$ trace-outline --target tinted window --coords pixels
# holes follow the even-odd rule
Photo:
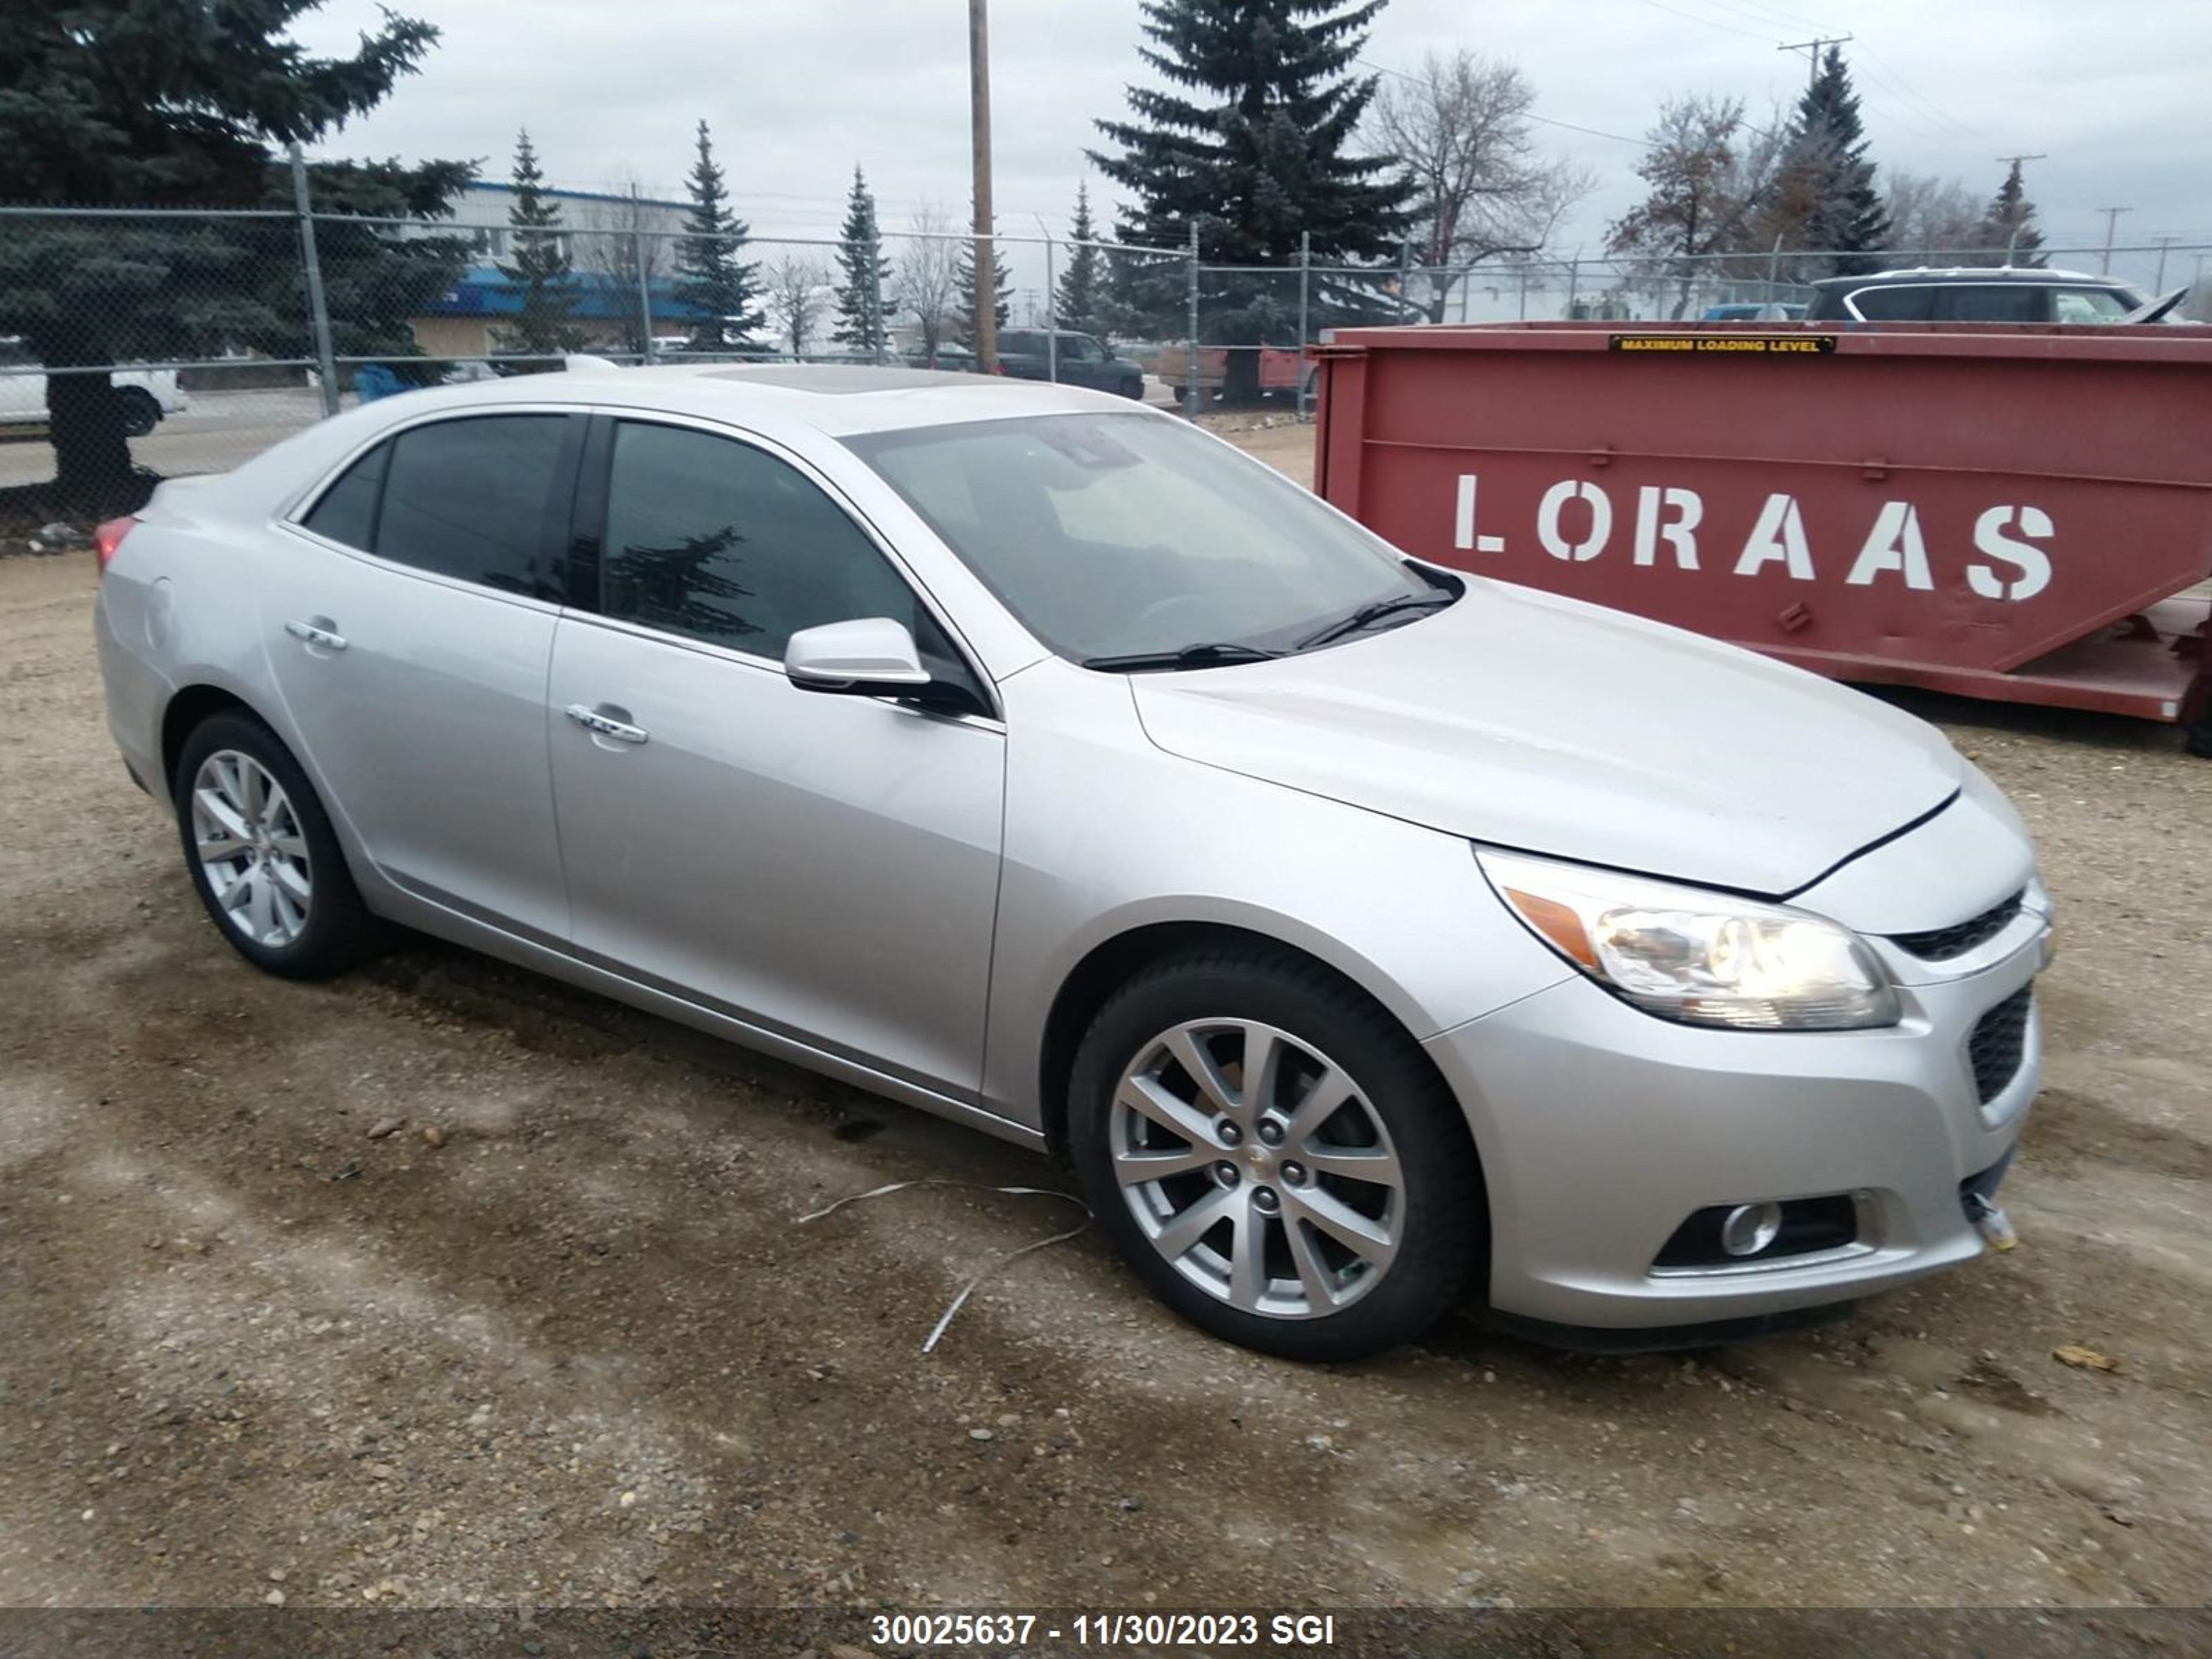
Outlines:
[[[1059,339],[1058,350],[1060,356],[1073,362],[1097,362],[1103,360],[1103,354],[1097,345],[1088,337],[1078,335],[1064,335]]]
[[[373,549],[379,493],[391,451],[391,445],[383,443],[359,459],[326,490],[302,521],[305,527],[340,544],[363,550]]]
[[[792,633],[808,627],[862,617],[889,617],[915,629],[921,621],[913,592],[845,513],[793,467],[748,445],[691,429],[626,422],[617,428],[602,564],[602,608],[606,615],[779,659]]]
[[[546,567],[547,517],[568,416],[525,415],[470,417],[415,427],[394,438],[374,547],[380,557],[514,593],[557,599],[553,571]]]
[[[1856,290],[1850,295],[1850,302],[1862,318],[1872,320],[1925,320],[1930,317],[1935,289],[1928,285],[1913,286],[1873,287]]]
[[[1047,349],[1046,341],[1041,334],[1016,331],[1006,333],[1000,337],[1000,348],[1007,352],[1044,354]]]
[[[2045,289],[2025,283],[2020,284],[1972,284],[1942,289],[1936,315],[1942,319],[1986,322],[2039,322],[2045,319]]]

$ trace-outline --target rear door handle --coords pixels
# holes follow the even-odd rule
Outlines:
[[[649,734],[646,729],[590,707],[579,703],[568,706],[565,712],[568,719],[593,733],[622,742],[641,744],[648,740]]]
[[[306,643],[333,651],[342,651],[347,647],[347,640],[327,624],[328,618],[313,621],[288,621],[284,625],[287,633]]]

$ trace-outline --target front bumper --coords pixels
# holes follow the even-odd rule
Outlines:
[[[1677,1024],[1640,1012],[1584,979],[1568,981],[1431,1039],[1425,1046],[1463,1104],[1483,1160],[1492,1214],[1491,1306],[1525,1322],[1584,1328],[1680,1327],[1753,1319],[1858,1297],[1974,1257],[1983,1244],[1961,1202],[1960,1185],[2008,1158],[2039,1083],[2040,1015],[2030,1012],[2017,1071],[1986,1103],[1980,1099],[1967,1048],[1977,1020],[2029,982],[2047,958],[2048,919],[2028,912],[2002,954],[1954,977],[1900,987],[1905,1017],[1897,1027],[1856,1032],[1791,1033],[1720,1030]],[[1654,1260],[1686,1217],[1710,1206],[1850,1194],[1861,1220],[1852,1249],[1705,1272],[1653,1271]]]

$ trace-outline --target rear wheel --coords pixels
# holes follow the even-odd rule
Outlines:
[[[1480,1169],[1457,1106],[1415,1045],[1384,1011],[1328,972],[1287,955],[1255,948],[1175,957],[1145,972],[1108,1002],[1079,1048],[1072,1079],[1069,1137],[1078,1173],[1103,1231],[1157,1295],[1195,1325],[1244,1346],[1307,1360],[1353,1359],[1416,1337],[1458,1298],[1481,1268],[1486,1236]]]
[[[382,941],[383,929],[361,902],[331,823],[303,771],[279,739],[261,722],[240,712],[210,716],[186,738],[171,786],[187,866],[207,912],[234,949],[264,971],[302,980],[331,976],[367,959]]]
[[[152,434],[161,416],[159,404],[151,393],[141,387],[124,387],[118,393],[118,405],[123,430],[127,437],[141,437]]]

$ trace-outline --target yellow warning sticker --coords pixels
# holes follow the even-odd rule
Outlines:
[[[1800,334],[1753,335],[1716,332],[1691,334],[1613,334],[1609,337],[1609,350],[1615,352],[1657,355],[1804,356],[1833,353],[1838,338],[1835,334]]]

